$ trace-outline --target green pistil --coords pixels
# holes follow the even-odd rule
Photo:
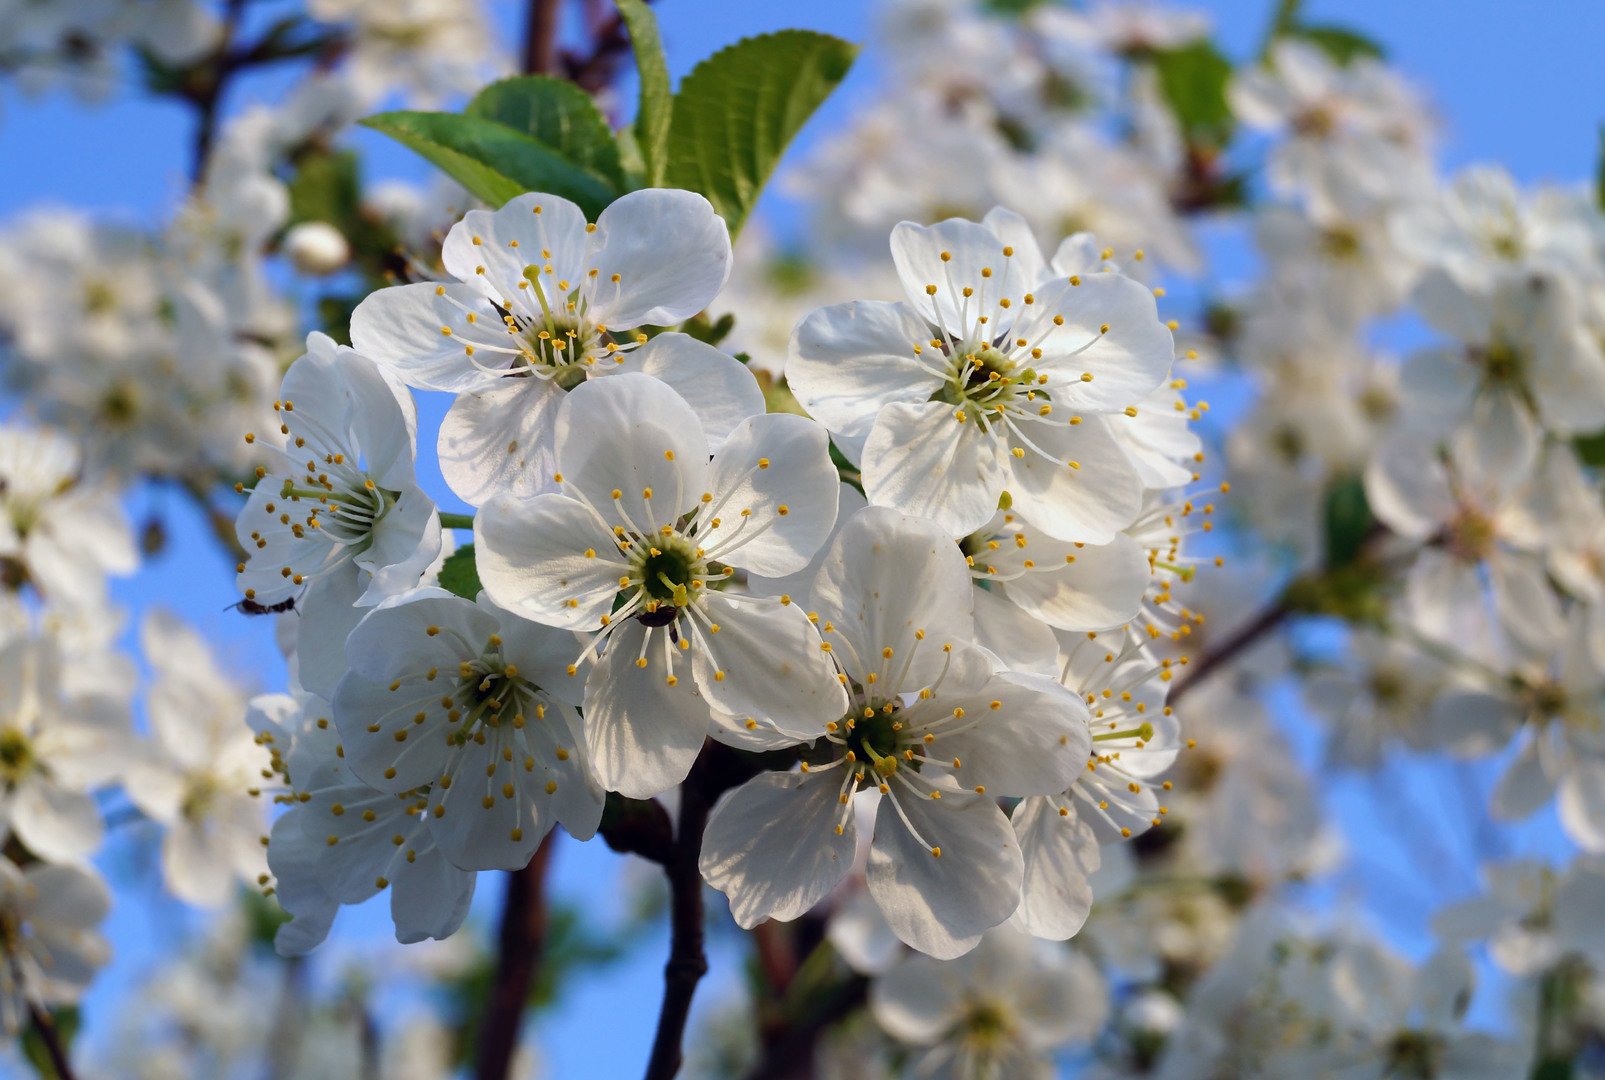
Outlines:
[[[1137,727],[1129,729],[1098,734],[1091,736],[1094,742],[1134,738],[1146,743],[1152,740],[1154,732],[1153,725],[1149,722],[1145,721]]]

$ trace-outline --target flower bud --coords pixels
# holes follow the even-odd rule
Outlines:
[[[342,268],[350,259],[350,247],[342,233],[332,225],[321,221],[301,222],[288,230],[283,243],[284,252],[298,271],[306,274],[319,276],[331,274]]]

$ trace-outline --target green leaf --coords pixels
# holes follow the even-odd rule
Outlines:
[[[351,151],[309,153],[298,162],[295,174],[289,183],[290,217],[291,222],[320,221],[340,226],[360,212],[360,181],[357,156]]]
[[[791,139],[846,75],[857,53],[857,46],[832,36],[805,31],[791,30],[741,40],[703,61],[685,78],[674,100],[666,184],[703,193],[723,216],[734,239]]]
[[[1258,56],[1261,62],[1267,57],[1275,41],[1279,38],[1293,32],[1298,20],[1299,10],[1302,6],[1302,0],[1278,0],[1271,21],[1262,40]]]
[[[1596,169],[1595,188],[1596,204],[1605,210],[1605,125],[1601,125],[1598,136],[1599,157]]]
[[[376,114],[359,122],[388,135],[435,164],[484,202],[496,207],[527,191],[544,191],[573,200],[593,219],[617,196],[617,190],[602,177],[590,172],[549,147],[501,123],[474,116],[439,113],[401,111]]]
[[[619,149],[607,121],[589,94],[569,81],[536,75],[524,75],[497,81],[483,88],[469,103],[464,114],[501,123],[543,144],[575,164],[608,180],[616,189],[623,186]]]
[[[482,588],[477,572],[473,544],[467,544],[456,549],[444,562],[438,577],[440,587],[468,600],[475,600]]]
[[[989,11],[1006,16],[1019,16],[1040,5],[1044,0],[984,0],[983,6]]]
[[[42,1080],[60,1080],[42,1036],[34,1026],[30,1025],[21,1033],[20,1042],[22,1053]],[[49,1013],[59,1042],[63,1048],[69,1048],[81,1024],[81,1012],[75,1005],[53,1008]]]
[[[1234,127],[1234,117],[1226,96],[1227,86],[1233,71],[1232,63],[1211,42],[1199,40],[1177,48],[1154,53],[1153,62],[1159,81],[1161,93],[1190,144],[1219,149],[1229,141]]]
[[[1328,490],[1324,515],[1326,565],[1331,569],[1354,563],[1375,522],[1365,493],[1363,479],[1356,474],[1337,479]]]
[[[1338,65],[1345,66],[1360,57],[1379,59],[1384,57],[1384,48],[1373,39],[1348,28],[1334,25],[1306,25],[1295,26],[1287,35],[1308,41],[1323,50]]]
[[[1605,466],[1605,430],[1590,435],[1575,437],[1574,442],[1574,447],[1583,463],[1590,466],[1599,467]]]
[[[634,136],[641,155],[646,186],[653,187],[663,185],[668,157],[668,144],[673,107],[668,69],[655,14],[643,0],[617,0],[618,10],[627,27],[636,63],[640,86],[637,115],[634,124]]]

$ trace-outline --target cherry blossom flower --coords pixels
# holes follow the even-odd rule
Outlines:
[[[37,863],[21,867],[8,859],[0,859],[0,924],[9,930],[0,940],[0,1025],[8,1035],[16,1036],[29,1020],[30,1009],[76,1003],[98,970],[111,959],[111,947],[98,928],[107,915],[111,901],[105,885],[91,871],[74,866]]]
[[[919,1076],[1045,1078],[1054,1075],[1053,1052],[1069,1044],[1090,1042],[1102,1026],[1109,1010],[1109,993],[1096,967],[1083,955],[1040,942],[1006,925],[988,932],[974,950],[959,959],[943,963],[926,956],[913,955],[871,984],[870,1011],[882,1028],[902,1042],[921,1049],[913,1068]]]
[[[659,794],[683,779],[710,729],[710,709],[810,732],[842,715],[847,701],[807,614],[787,596],[757,596],[730,585],[738,570],[776,578],[806,567],[834,525],[839,483],[822,429],[799,416],[767,415],[744,420],[715,450],[690,406],[665,384],[637,373],[580,386],[570,394],[556,423],[555,447],[560,491],[522,500],[505,496],[486,505],[474,522],[480,576],[489,595],[513,612],[551,625],[597,632],[583,656],[600,655],[584,686],[584,730],[597,774],[604,787],[635,798]]]
[[[1140,506],[1142,484],[1101,414],[1133,409],[1168,376],[1173,345],[1148,289],[1115,272],[1057,277],[1018,218],[997,210],[982,224],[953,218],[926,229],[905,221],[893,231],[892,252],[908,302],[854,302],[818,310],[800,322],[793,339],[786,375],[801,404],[830,430],[848,458],[862,462],[865,491],[871,503],[929,516],[955,535],[967,535],[989,521],[1006,491],[1020,517],[1056,539],[1103,543],[1131,521]]]
[[[162,873],[169,889],[186,903],[217,908],[230,901],[239,882],[258,886],[269,877],[263,850],[265,824],[260,788],[271,775],[271,757],[245,722],[249,696],[220,670],[209,646],[197,631],[167,612],[149,613],[141,626],[141,646],[157,676],[147,698],[147,712],[154,737],[128,766],[125,784],[130,799],[148,816],[165,826],[161,849]]]
[[[351,861],[364,866],[393,839],[356,823],[364,812],[386,805],[386,819],[422,817],[445,860],[464,869],[518,869],[527,864],[546,833],[558,822],[579,839],[590,838],[600,820],[603,794],[591,777],[575,707],[582,684],[566,672],[580,645],[574,634],[531,623],[497,606],[482,594],[476,603],[431,587],[385,602],[365,616],[346,644],[347,671],[331,702],[346,766],[375,793],[349,792],[339,773],[317,772],[303,782],[318,787],[315,810],[327,804],[326,815],[314,814],[309,836],[320,829],[358,851]],[[365,877],[352,881],[341,878],[331,894],[337,899],[374,883]],[[329,822],[350,798],[356,818],[343,829]]]
[[[132,532],[109,486],[85,478],[83,457],[75,443],[54,431],[0,427],[0,559],[12,564],[12,572],[33,583],[47,599],[68,604],[92,605],[103,596],[105,576],[130,574],[139,567]]]
[[[701,861],[704,878],[729,896],[737,923],[747,928],[766,918],[795,919],[831,891],[851,867],[856,839],[855,792],[880,793],[867,873],[868,888],[898,938],[918,950],[945,959],[965,953],[1018,906],[1022,866],[1020,852],[996,796],[1043,794],[1064,789],[1084,763],[1089,740],[1081,701],[1045,677],[996,671],[991,656],[969,644],[973,630],[967,567],[939,525],[871,506],[853,517],[833,540],[810,597],[829,655],[838,662],[851,705],[821,728],[788,730],[771,720],[780,734],[795,739],[824,738],[825,761],[805,760],[800,772],[763,774],[722,798],[709,820]]]
[[[268,451],[274,464],[259,467],[255,485],[235,528],[246,557],[239,570],[239,586],[247,600],[265,608],[293,600],[301,615],[298,634],[301,682],[311,690],[330,691],[341,674],[340,657],[344,642],[366,608],[413,588],[441,550],[441,532],[434,503],[416,483],[414,473],[415,411],[408,392],[369,360],[315,332],[307,338],[307,353],[290,367],[275,405],[287,443],[282,452]]]
[[[594,377],[627,371],[644,372],[674,385],[694,407],[713,441],[721,441],[743,418],[763,412],[761,390],[739,362],[685,335],[648,336],[640,326],[678,324],[712,303],[728,278],[731,254],[726,226],[703,197],[683,190],[646,189],[615,200],[592,224],[575,204],[551,194],[526,193],[496,211],[472,211],[448,233],[441,256],[455,283],[398,285],[369,295],[353,315],[352,336],[358,349],[394,371],[410,386],[460,394],[441,428],[440,457],[446,481],[459,496],[477,505],[497,493],[533,494],[552,487],[555,417],[567,391]]]

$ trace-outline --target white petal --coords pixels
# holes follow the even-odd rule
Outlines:
[[[1066,790],[1084,771],[1091,747],[1088,710],[1082,698],[1047,677],[1007,672],[989,676],[978,685],[968,686],[963,667],[973,665],[974,650],[957,651],[941,693],[929,702],[919,702],[905,711],[906,723],[913,732],[932,731],[935,737],[927,746],[934,756],[963,762],[951,774],[962,787],[981,789],[994,796],[1050,795]],[[965,720],[956,734],[942,734],[943,726],[954,726],[955,716]]]
[[[516,870],[526,866],[553,823],[544,792],[519,758],[516,736],[502,729],[494,729],[484,743],[472,738],[451,754],[447,767],[451,786],[442,781],[432,787],[425,819],[430,834],[447,860],[466,870]],[[503,746],[515,749],[511,761],[502,754]]]
[[[743,598],[734,602],[715,593],[706,599],[707,616],[721,628],[718,634],[698,633],[691,654],[697,685],[706,701],[720,712],[763,720],[798,739],[811,741],[823,734],[825,723],[842,718],[848,707],[846,692],[836,677],[836,666],[822,649],[819,633],[799,605]]]
[[[510,366],[510,355],[480,348],[470,357],[464,350],[469,343],[488,341],[500,345],[506,337],[501,328],[501,315],[470,286],[421,282],[384,288],[369,295],[353,312],[351,330],[354,344],[362,354],[396,374],[406,385],[421,389],[459,392],[491,384],[501,376],[478,369],[474,360],[498,369]],[[464,312],[452,300],[478,313],[478,324],[470,330]]]
[[[391,885],[391,912],[398,943],[409,944],[428,939],[444,939],[457,931],[468,914],[474,892],[477,874],[451,865],[434,844],[418,852],[416,860],[406,865],[405,873],[398,873]]]
[[[1052,456],[1051,460],[1025,446],[1023,456],[1006,456],[1009,473],[1008,485],[1016,512],[1030,524],[1057,539],[1095,544],[1107,544],[1140,513],[1143,489],[1139,476],[1111,434],[1103,417],[1087,415],[1079,425],[1033,427],[1029,432],[1035,445]]]
[[[704,542],[720,551],[719,560],[772,578],[796,572],[808,564],[835,528],[840,480],[829,455],[827,435],[822,427],[802,417],[777,414],[754,417],[741,423],[711,461],[709,488],[722,509],[723,531],[711,531]],[[725,539],[731,528],[738,529],[733,540]],[[742,537],[751,531],[751,541]]]
[[[642,531],[673,523],[708,490],[709,447],[700,422],[688,404],[664,383],[641,374],[629,373],[603,379],[589,380],[569,393],[559,415],[556,437],[556,454],[566,492],[582,495],[613,524],[632,523]],[[620,491],[617,508],[611,492]]]
[[[1544,768],[1539,747],[1540,736],[1529,737],[1499,780],[1493,793],[1491,807],[1495,818],[1510,821],[1528,817],[1546,804],[1555,793],[1555,783]]]
[[[1000,299],[1008,298],[1017,305],[1036,282],[1025,282],[1012,258],[1002,254],[1006,244],[982,224],[953,217],[926,228],[904,220],[891,233],[890,249],[906,296],[925,319],[959,339],[967,337],[979,314],[997,315]],[[971,298],[961,295],[965,287],[974,290]]]
[[[1368,502],[1380,520],[1399,533],[1412,539],[1425,539],[1451,520],[1458,509],[1447,471],[1431,440],[1412,437],[1408,433],[1388,439],[1372,456],[1365,471],[1365,487]]]
[[[238,887],[231,866],[231,859],[225,840],[216,832],[205,827],[203,823],[184,821],[169,830],[163,840],[161,852],[164,878],[173,894],[183,901],[197,906],[213,908],[220,907],[230,900]]]
[[[476,568],[486,592],[500,606],[519,615],[554,626],[591,629],[608,613],[619,590],[618,581],[627,568],[619,559],[615,539],[586,507],[565,495],[547,494],[524,500],[501,496],[484,505],[474,519]]]
[[[990,798],[957,792],[945,793],[940,800],[923,799],[905,791],[895,795],[920,837],[915,838],[892,807],[883,803],[878,816],[867,875],[868,886],[896,935],[908,945],[937,959],[951,959],[971,950],[985,930],[1006,920],[1019,904],[1023,870],[1022,857],[1008,820]],[[941,857],[932,854],[932,848],[940,849]]]
[[[658,641],[653,640],[646,668],[636,666],[646,631],[634,618],[613,632],[604,654],[586,684],[584,712],[585,734],[598,780],[606,788],[632,798],[647,798],[666,792],[685,778],[711,726],[710,709],[695,687],[688,661],[673,648],[676,686],[667,686]],[[667,636],[663,628],[653,632],[656,637]]]
[[[1585,760],[1576,763],[1560,781],[1558,806],[1560,818],[1567,835],[1587,852],[1605,852],[1605,762]]]
[[[544,193],[527,193],[511,200],[498,210],[471,210],[450,230],[442,247],[442,260],[449,273],[479,290],[489,299],[498,303],[518,295],[527,265],[551,266],[555,277],[578,282],[584,271],[584,255],[587,241],[585,216],[578,206],[561,197]]]
[[[815,310],[798,324],[792,336],[786,370],[787,383],[807,412],[834,433],[861,439],[868,435],[879,411],[888,404],[925,402],[942,383],[942,377],[917,358],[915,350],[929,348],[930,328],[907,304],[859,301]]]
[[[929,518],[955,537],[980,529],[994,514],[1004,485],[995,436],[982,430],[973,418],[959,422],[954,406],[939,401],[914,404],[897,403],[880,410],[863,451],[863,483],[870,503]]]
[[[552,489],[556,462],[554,441],[557,412],[567,394],[548,379],[535,378],[499,379],[478,389],[463,392],[457,397],[441,424],[438,449],[441,472],[451,490],[470,505],[480,506],[497,494],[531,496]]]
[[[370,546],[354,558],[355,564],[372,576],[359,602],[365,606],[372,606],[387,598],[417,588],[425,572],[440,555],[442,542],[440,525],[435,504],[417,485],[412,484],[400,491],[397,500],[374,527]]]
[[[1024,859],[1024,877],[1021,903],[1016,915],[1021,925],[1033,935],[1052,940],[1066,940],[1078,933],[1090,912],[1094,895],[1088,878],[1100,867],[1100,851],[1096,835],[1069,805],[1069,814],[1061,814],[1061,801],[1050,798],[1033,798],[1024,800],[1014,811],[1012,822]]]
[[[1053,627],[1074,631],[1100,631],[1119,627],[1137,616],[1149,581],[1149,562],[1140,544],[1126,534],[1118,534],[1108,544],[1076,546],[1043,539],[1018,552],[1031,557],[1040,569],[1026,572],[1008,581],[1004,588],[1009,599]]]
[[[991,591],[977,586],[972,593],[976,642],[995,656],[1009,669],[1050,675],[1057,672],[1059,648],[1053,629],[997,591]]]
[[[741,362],[712,346],[682,333],[662,333],[636,349],[622,353],[623,364],[603,364],[600,373],[636,371],[662,381],[676,391],[697,413],[712,449],[717,449],[745,418],[762,415],[765,410],[763,392],[752,372]]]
[[[1035,341],[1041,336],[1042,358],[1033,363],[1036,370],[1050,375],[1049,389],[1056,409],[1117,412],[1141,402],[1168,377],[1175,351],[1171,333],[1159,319],[1155,299],[1149,288],[1120,274],[1102,273],[1079,279],[1079,286],[1064,282],[1038,293],[1032,308],[1036,333],[1023,332],[1019,335]],[[1054,316],[1063,316],[1063,325],[1053,323]]]
[[[590,265],[598,271],[592,314],[599,322],[617,330],[646,324],[665,325],[677,324],[703,310],[722,290],[730,272],[731,250],[727,225],[703,196],[679,189],[646,189],[628,193],[609,205],[598,218],[589,256]],[[621,279],[616,285],[609,282],[615,272]]]
[[[706,882],[727,895],[735,922],[747,930],[768,917],[786,922],[801,916],[832,891],[852,867],[856,843],[855,817],[838,802],[839,768],[812,777],[802,773],[764,773],[724,796],[709,817],[699,864]],[[844,831],[835,830],[840,820]]]
[[[838,531],[814,583],[811,597],[823,627],[829,621],[850,646],[835,649],[839,663],[852,664],[854,655],[865,664],[879,664],[884,649],[891,649],[897,665],[909,664],[906,688],[929,686],[943,670],[943,645],[966,642],[973,637],[972,594],[967,566],[949,534],[930,521],[872,505],[857,513]],[[849,674],[861,678],[869,673],[849,670]]]
[[[22,782],[12,793],[8,809],[11,826],[17,836],[29,849],[42,858],[53,861],[70,861],[88,856],[99,847],[103,834],[103,823],[95,800],[86,793],[69,790],[56,781],[34,776]]]

